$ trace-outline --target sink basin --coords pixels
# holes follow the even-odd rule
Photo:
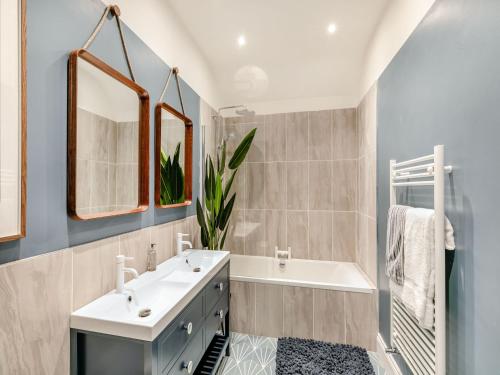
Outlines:
[[[71,316],[70,324],[71,328],[114,335],[148,341],[153,341],[168,325],[177,315],[202,289],[205,285],[229,260],[229,252],[224,251],[192,250],[187,252],[182,256],[176,256],[157,266],[156,271],[143,273],[140,277],[125,284],[126,291],[122,294],[112,291],[74,312]],[[148,309],[150,310],[149,315],[143,313]],[[196,273],[192,270],[199,267]]]

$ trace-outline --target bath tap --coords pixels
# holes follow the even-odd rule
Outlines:
[[[116,284],[116,292],[120,294],[124,292],[124,277],[125,273],[131,273],[136,280],[139,276],[138,271],[133,268],[125,267],[125,261],[135,259],[132,257],[127,257],[123,255],[117,255],[116,258],[117,273]]]
[[[279,250],[277,246],[275,246],[275,258],[279,260],[279,263],[280,267],[284,267],[286,263],[285,264],[285,260],[290,260],[291,258],[291,247],[287,247],[289,248],[285,251],[286,250]]]
[[[181,256],[182,254],[183,256],[183,245],[187,245],[191,250],[193,248],[192,244],[190,241],[186,241],[182,239],[185,237],[190,235],[189,234],[177,233],[177,255]]]

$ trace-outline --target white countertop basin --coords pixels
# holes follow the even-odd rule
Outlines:
[[[143,273],[138,279],[132,280],[125,284],[126,291],[122,294],[112,291],[72,313],[70,323],[71,328],[148,341],[153,341],[173,320],[203,288],[206,284],[229,260],[229,251],[192,250],[186,252],[187,256],[176,256],[157,266],[156,271]],[[144,318],[139,317],[139,312],[144,309],[151,309],[151,314]],[[200,272],[193,272],[192,268],[197,266],[201,268]],[[189,264],[185,263],[188,258]]]

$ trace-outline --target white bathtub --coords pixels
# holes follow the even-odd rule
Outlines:
[[[277,259],[268,257],[236,255],[231,253],[230,276],[231,280],[237,281],[305,287],[355,292],[371,293],[376,289],[367,277],[358,267],[355,263],[328,261],[306,260],[297,259],[285,260],[286,264],[283,268],[279,266]]]

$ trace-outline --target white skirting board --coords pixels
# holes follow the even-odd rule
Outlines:
[[[386,370],[387,375],[403,375],[399,367],[393,357],[394,355],[389,354],[386,352],[387,346],[385,342],[380,333],[378,333],[377,338],[377,354],[379,358],[383,363],[383,366]]]

